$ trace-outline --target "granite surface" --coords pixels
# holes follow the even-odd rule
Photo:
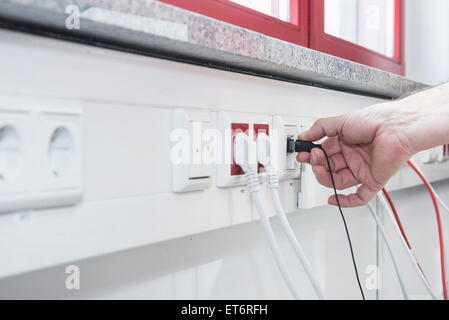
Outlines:
[[[425,88],[425,85],[408,80],[402,77],[292,44],[156,1],[148,0],[0,0],[0,25],[4,27],[25,28],[30,31],[44,30],[63,37],[84,38],[92,43],[112,44],[117,48],[134,48],[141,52],[222,68],[340,90],[390,98],[397,98]],[[69,15],[66,10],[69,5],[75,5],[80,11],[80,29],[69,29],[65,26]]]

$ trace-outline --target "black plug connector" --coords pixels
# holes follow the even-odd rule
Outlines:
[[[296,140],[292,137],[288,137],[290,138],[287,138],[287,153],[312,152],[311,151],[312,149],[317,148],[322,149],[322,145],[312,143],[312,142],[300,140]]]

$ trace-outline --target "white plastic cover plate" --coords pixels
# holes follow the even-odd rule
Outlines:
[[[24,210],[72,205],[81,201],[83,196],[83,137],[82,108],[80,102],[73,101],[4,95],[0,95],[0,212]]]
[[[172,129],[171,136],[172,146],[170,155],[170,159],[172,168],[172,190],[175,192],[186,192],[206,189],[210,187],[214,167],[213,162],[214,144],[207,141],[208,131],[212,125],[210,112],[201,110],[187,109],[174,109],[172,116]]]

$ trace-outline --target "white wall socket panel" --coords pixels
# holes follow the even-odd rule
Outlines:
[[[445,147],[446,146],[443,145],[426,150],[425,150],[419,153],[415,156],[418,162],[425,164],[427,164],[441,162],[445,161]]]
[[[286,142],[288,137],[292,137],[297,138],[298,134],[302,132],[312,124],[313,120],[312,118],[292,117],[276,115],[273,118],[273,133],[272,138],[274,139],[278,150],[274,150],[273,154],[277,155],[276,161],[274,163],[280,180],[300,178],[301,166],[296,160],[296,153],[287,154],[287,144]]]
[[[255,139],[255,131],[266,131],[269,136],[272,128],[272,117],[268,115],[254,114],[235,112],[217,112],[217,128],[220,133],[222,143],[219,147],[220,152],[219,161],[217,165],[217,187],[223,187],[240,186],[246,184],[246,180],[244,175],[240,168],[233,163],[233,135],[235,132],[242,131],[247,133],[251,139]],[[264,176],[263,172],[261,172],[260,176]]]
[[[30,161],[36,141],[36,137],[31,122],[31,115],[27,110],[18,108],[12,109],[1,108],[0,111],[0,211],[4,211],[14,207],[19,203],[30,197],[32,189],[31,188],[29,177],[33,175],[33,167]]]
[[[18,96],[0,95],[0,212],[27,210],[72,205],[81,201],[83,196],[83,133],[82,108],[79,102]]]
[[[212,126],[211,113],[207,111],[190,109],[175,109],[172,114],[172,130],[170,139],[172,142],[172,147],[170,153],[170,158],[172,169],[172,190],[175,192],[186,192],[206,189],[210,187],[216,160],[216,153],[214,137]]]
[[[438,154],[444,153],[444,146],[441,146],[420,152],[412,157],[412,159],[419,167],[423,172],[429,182],[433,182],[449,178],[449,162],[444,159],[440,162],[441,156]],[[387,190],[391,191],[410,187],[420,185],[422,185],[422,181],[407,164],[391,178],[386,186]]]
[[[301,171],[300,190],[298,194],[298,202],[297,204],[299,209],[308,209],[316,207],[326,206],[328,203],[328,198],[334,194],[333,189],[321,185],[317,180],[309,164],[301,164]],[[305,117],[295,120],[300,122],[300,133],[310,128],[316,119]],[[350,194],[356,192],[356,187],[352,187],[338,192],[344,194]],[[325,139],[320,140],[324,141]]]
[[[47,108],[38,113],[39,123],[39,134],[42,146],[36,154],[39,156],[40,170],[35,171],[38,175],[37,180],[37,196],[40,202],[46,206],[61,206],[73,204],[80,202],[83,196],[83,131],[82,112],[81,108],[73,108],[66,110]]]
[[[298,208],[303,209],[308,209],[316,207],[324,206],[328,204],[328,198],[333,194],[333,190],[321,185],[316,179],[313,173],[311,166],[307,164],[301,164],[301,172],[300,191],[298,194]],[[298,121],[302,121],[300,125],[299,132],[300,133],[308,129],[313,123],[315,119],[309,118],[303,118]]]
[[[333,190],[321,185],[316,179],[313,173],[311,166],[307,164],[303,164],[301,175],[301,180],[300,191],[298,194],[298,208],[303,209],[308,209],[316,207],[324,206],[328,204],[328,198],[333,194]]]

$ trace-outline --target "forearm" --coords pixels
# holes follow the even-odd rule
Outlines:
[[[449,143],[449,83],[430,89],[397,101],[393,102],[394,106],[389,117],[389,123],[398,128],[397,131],[407,143],[412,153],[414,153],[440,145]]]

